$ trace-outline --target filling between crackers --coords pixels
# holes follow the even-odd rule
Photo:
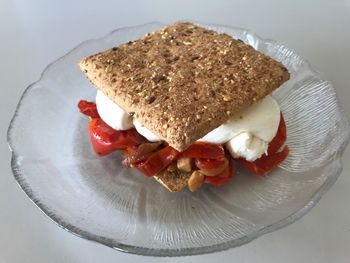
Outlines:
[[[233,158],[238,158],[240,157],[252,162],[261,157],[264,153],[267,154],[268,145],[275,136],[277,132],[280,121],[280,109],[278,103],[270,96],[268,96],[251,106],[239,114],[232,116],[228,121],[196,141],[218,144],[224,144]],[[135,117],[131,116],[115,103],[106,96],[99,90],[96,96],[96,104],[99,115],[111,128],[118,130],[127,130],[133,128],[150,142],[159,142],[162,140],[151,131],[142,125]]]

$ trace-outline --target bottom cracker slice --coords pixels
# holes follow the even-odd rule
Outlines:
[[[177,192],[182,190],[183,188],[187,187],[188,181],[191,175],[191,173],[183,172],[178,170],[171,172],[164,170],[158,174],[154,176],[153,176],[155,180],[161,184],[171,192]]]

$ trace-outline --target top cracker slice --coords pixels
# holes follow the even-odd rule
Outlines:
[[[225,122],[231,117],[250,105],[268,95],[290,77],[287,70],[282,64],[259,52],[250,46],[225,34],[218,33],[189,23],[176,23],[156,32],[148,34],[143,38],[136,40],[88,57],[81,60],[80,67],[85,73],[88,78],[96,87],[127,112],[137,118],[140,123],[164,140],[171,146],[180,151],[184,150],[194,142]]]

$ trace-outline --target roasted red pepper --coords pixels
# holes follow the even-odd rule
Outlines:
[[[137,163],[137,168],[147,176],[153,176],[162,171],[163,170],[178,157],[180,153],[176,150],[170,146],[166,146],[166,147],[154,153],[145,161],[138,164]]]
[[[206,176],[205,178],[205,182],[209,183],[216,186],[220,186],[225,184],[229,182],[234,176],[234,172],[233,168],[232,163],[230,160],[229,163],[225,169],[224,171],[223,171],[219,174],[215,176]]]
[[[253,162],[250,162],[241,158],[235,160],[238,161],[238,162],[250,171],[256,174],[261,175],[265,175],[271,171],[284,161],[287,156],[289,152],[289,150],[288,146],[285,146],[283,150],[272,155],[268,155],[268,156],[265,155]]]
[[[207,159],[199,158],[195,159],[195,163],[197,167],[204,175],[213,176],[217,175],[223,172],[227,166],[229,162],[227,158],[224,156],[217,159]]]
[[[160,147],[161,143],[160,142],[156,142],[154,143],[144,143],[138,146],[139,147],[135,146],[128,147],[124,153],[125,160],[124,158],[123,163],[123,164],[129,166],[135,165],[142,161],[144,161],[149,157]]]
[[[196,142],[191,145],[191,146],[181,153],[181,157],[198,158],[213,159],[217,159],[224,156],[225,152],[224,153],[224,148],[220,145],[203,142]]]
[[[268,155],[272,155],[276,153],[282,147],[286,140],[287,135],[286,132],[286,128],[285,123],[282,112],[281,111],[280,117],[280,121],[279,125],[278,130],[275,137],[273,139],[269,144],[268,149]]]
[[[92,118],[98,118],[100,117],[97,110],[96,104],[92,102],[89,102],[85,100],[80,100],[78,104],[78,107],[81,113],[88,116]]]
[[[135,129],[132,129],[123,131],[119,131],[115,130],[109,126],[100,118],[95,118],[90,121],[89,126],[90,139],[93,147],[95,151],[98,155],[103,156],[108,154],[117,150],[124,149],[131,146],[138,145],[142,143],[146,142],[146,139],[139,134],[137,132]]]

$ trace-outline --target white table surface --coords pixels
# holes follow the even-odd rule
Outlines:
[[[99,37],[119,27],[140,24],[152,21],[173,21],[185,19],[192,19],[204,22],[232,25],[251,29],[264,37],[278,40],[308,59],[312,65],[334,83],[341,102],[349,116],[350,110],[350,1],[311,0],[301,1],[272,0],[268,1],[198,1],[183,0],[167,1],[103,1],[93,1],[52,1],[0,0],[0,87],[1,91],[0,134],[0,262],[171,262],[211,262],[215,260],[225,262],[305,262],[330,263],[350,262],[350,152],[348,148],[344,156],[344,169],[340,178],[314,209],[300,220],[290,226],[278,231],[264,236],[244,246],[222,252],[200,256],[176,258],[154,258],[129,255],[77,237],[58,227],[34,206],[17,185],[10,170],[10,155],[5,138],[8,124],[21,94],[28,85],[38,79],[41,72],[46,65],[64,54],[83,40]]]

